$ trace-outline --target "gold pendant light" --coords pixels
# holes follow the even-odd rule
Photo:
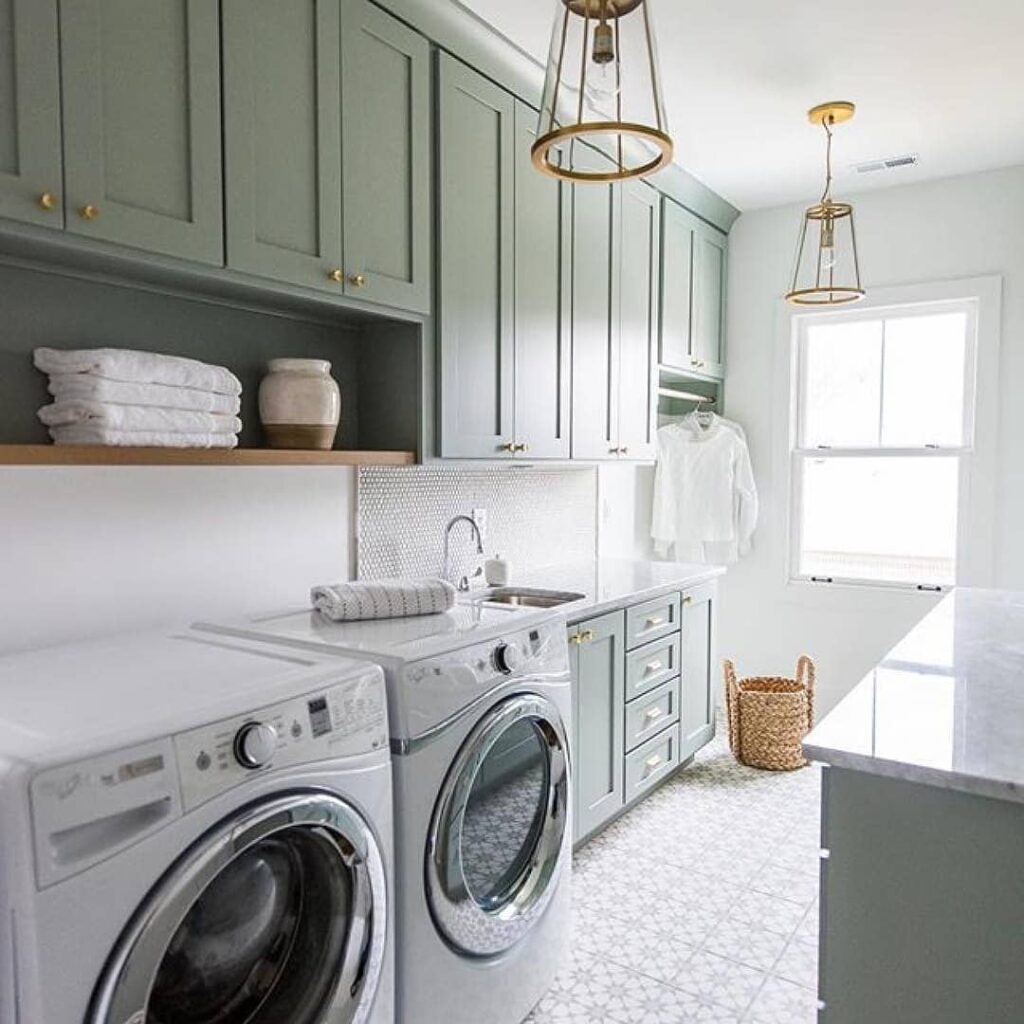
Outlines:
[[[533,163],[541,171],[561,179],[578,182],[604,182],[647,176],[672,161],[673,149],[663,103],[650,9],[652,0],[556,0],[556,14],[536,140],[532,148]],[[587,141],[610,157],[609,169],[597,171],[581,142]]]
[[[834,200],[831,195],[832,177],[831,149],[834,126],[852,119],[856,108],[852,102],[835,101],[814,107],[807,113],[811,123],[821,125],[826,132],[826,178],[824,191],[819,202],[806,210],[801,227],[791,287],[785,298],[792,304],[806,306],[840,305],[859,301],[866,295],[861,283],[852,204]]]

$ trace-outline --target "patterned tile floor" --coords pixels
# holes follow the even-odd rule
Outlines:
[[[739,1024],[812,1024],[816,1021],[817,923],[820,770],[813,766],[794,773],[766,773],[738,766],[729,753],[720,724],[718,738],[700,753],[693,765],[579,851],[575,860],[573,942],[569,961],[525,1024]]]

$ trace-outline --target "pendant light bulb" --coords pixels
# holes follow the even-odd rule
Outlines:
[[[607,4],[603,4],[601,19],[594,31],[593,49],[591,57],[593,66],[587,76],[587,92],[592,104],[599,110],[613,116],[615,102],[620,92],[619,73],[613,27],[607,22]]]

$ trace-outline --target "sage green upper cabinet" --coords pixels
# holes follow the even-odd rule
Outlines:
[[[694,229],[697,220],[671,199],[662,198],[662,229],[659,358],[660,363],[678,369],[691,370],[691,313]]]
[[[0,216],[60,228],[63,224],[60,105],[57,12],[56,0],[0,0]]]
[[[697,372],[716,377],[724,376],[724,313],[726,282],[726,236],[703,222],[698,222],[694,236],[692,350]]]
[[[219,6],[216,0],[60,0],[60,42],[63,112],[66,228],[78,234],[219,265],[223,264]]]
[[[438,180],[439,184],[439,326],[441,455],[445,457],[494,457],[512,453],[514,442],[514,291],[515,285],[514,242],[515,120],[516,100],[507,92],[443,52],[439,56]]]
[[[570,453],[570,353],[567,312],[563,305],[562,269],[568,266],[568,214],[567,191],[556,179],[538,172],[532,163],[530,149],[536,137],[537,112],[518,101],[515,114],[516,133],[515,204],[515,378],[515,438],[529,458],[568,458]]]
[[[715,633],[717,584],[710,582],[694,588],[684,593],[681,604],[681,677],[682,688],[681,711],[682,735],[680,758],[684,761],[706,744],[714,735],[715,694],[718,683]]]
[[[431,307],[430,124],[430,46],[427,40],[366,0],[344,0],[342,11],[342,136],[344,225],[343,242],[346,291],[363,299],[426,314]]]
[[[223,0],[227,261],[230,267],[288,282],[342,293],[344,287],[341,208],[340,16],[339,0]]]
[[[656,457],[657,373],[655,338],[658,320],[660,224],[660,197],[656,191],[642,182],[634,181],[621,185],[618,248],[619,269],[617,382],[619,455],[632,459],[647,459]]]
[[[613,257],[613,233],[617,233],[619,207],[617,190],[611,185],[586,183],[571,186],[572,201],[571,306],[572,340],[572,455],[574,459],[608,459],[617,457],[619,404],[616,397],[617,357],[617,332],[613,330],[613,297],[617,292],[619,264]],[[596,152],[587,151],[587,169],[600,170],[612,165]]]

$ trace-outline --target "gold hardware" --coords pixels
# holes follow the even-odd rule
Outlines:
[[[82,218],[86,220],[95,220],[99,215],[99,208],[95,205],[90,203],[83,206],[79,209],[79,213]]]
[[[583,642],[591,642],[595,639],[595,635],[593,631],[588,629],[582,635]]]
[[[514,451],[517,452],[525,453],[529,451],[529,445],[525,443],[518,443],[514,445]]]
[[[629,454],[628,453],[629,449],[625,446],[624,446],[619,449],[619,453],[623,455]]]
[[[57,202],[56,196],[52,193],[48,191],[43,191],[38,198],[38,206],[44,210],[49,211],[55,209]]]
[[[327,278],[336,283],[343,283],[344,279],[344,272],[340,269],[333,269],[327,272]]]
[[[587,639],[586,634],[578,633],[569,637],[569,641],[577,646],[579,646],[584,643]]]
[[[827,121],[832,125],[840,124],[852,119],[856,108],[854,103],[846,101],[833,101],[812,107],[808,112],[808,120],[814,125],[822,125]]]
[[[513,453],[517,450],[515,442],[507,442],[499,445],[499,450],[505,452],[509,453]]]
[[[362,274],[351,274],[348,279],[350,284],[356,288],[360,288],[364,287],[366,283],[366,277]]]
[[[657,616],[653,616],[646,619],[645,631],[658,627],[664,623],[663,617]]]
[[[685,595],[682,600],[684,605],[689,605],[693,603],[693,597],[690,595]]]

